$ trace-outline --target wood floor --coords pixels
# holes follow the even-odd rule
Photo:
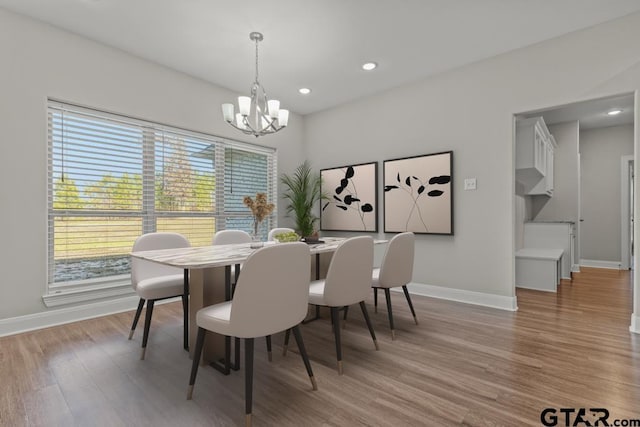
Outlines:
[[[274,337],[274,361],[268,363],[263,339],[256,341],[254,392],[254,426],[439,426],[458,425],[481,426],[540,426],[540,412],[545,408],[607,408],[613,419],[640,419],[640,336],[629,333],[632,289],[629,272],[586,268],[570,282],[563,282],[557,294],[523,290],[517,291],[519,310],[514,313],[421,297],[413,297],[420,325],[415,325],[401,293],[392,294],[397,340],[391,341],[384,305],[373,315],[372,298],[368,302],[381,351],[375,351],[359,310],[353,309],[343,334],[344,376],[337,376],[331,324],[325,319],[302,326],[302,332],[320,390],[313,392],[297,349],[291,347],[287,357],[281,357],[282,335]],[[124,313],[0,339],[0,426],[231,426],[244,424],[243,371],[224,376],[208,366],[199,371],[192,402],[185,399],[191,362],[182,347],[181,305],[173,303],[156,307],[146,359],[139,361],[141,326],[131,342],[126,339],[133,313]]]

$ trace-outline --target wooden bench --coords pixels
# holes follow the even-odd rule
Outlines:
[[[516,251],[516,287],[555,292],[560,281],[563,249],[533,248],[524,248]]]

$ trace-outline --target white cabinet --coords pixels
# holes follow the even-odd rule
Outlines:
[[[555,141],[553,137],[549,132],[542,117],[536,117],[518,121],[516,127],[516,180],[524,186],[525,194],[532,195],[544,195],[551,196],[553,192],[553,177]]]

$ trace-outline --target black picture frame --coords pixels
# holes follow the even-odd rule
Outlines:
[[[321,189],[330,199],[321,201],[320,220],[320,229],[324,231],[339,231],[378,232],[378,193],[377,189],[378,171],[378,162],[370,162],[330,168],[320,169],[320,175],[322,179]]]
[[[454,235],[453,150],[435,153],[384,160],[383,165],[383,179],[384,233],[396,233],[410,231],[419,234]]]

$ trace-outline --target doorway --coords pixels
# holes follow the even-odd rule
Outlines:
[[[530,195],[522,192],[522,186],[516,181],[515,250],[522,248],[524,222],[569,222],[575,224],[572,237],[575,241],[572,252],[572,271],[579,271],[580,265],[594,267],[618,269],[628,269],[633,267],[633,219],[634,191],[633,178],[634,156],[635,94],[630,93],[515,114],[516,121],[541,117],[556,140],[554,156],[553,189],[549,194],[538,194]],[[623,133],[625,143],[620,141]],[[606,181],[606,189],[601,185]]]

